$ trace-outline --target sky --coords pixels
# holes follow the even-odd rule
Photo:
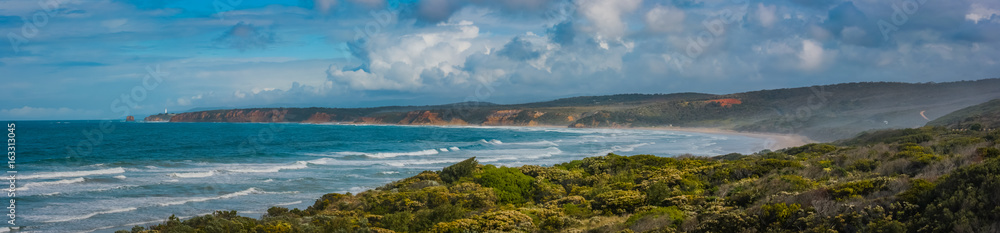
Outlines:
[[[465,0],[296,0],[274,1],[228,0],[0,0],[0,120],[121,119],[130,114],[140,118],[165,111],[182,112],[194,109],[264,107],[365,107],[391,105],[426,105],[473,101],[521,103],[576,96],[630,93],[662,93],[695,92],[718,94],[850,82],[882,81],[903,82],[940,82],[1000,78],[1000,1],[988,0]]]

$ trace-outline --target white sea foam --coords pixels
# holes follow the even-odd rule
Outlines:
[[[520,142],[508,143],[504,143],[504,145],[517,145],[536,146],[559,146],[559,145],[553,142],[546,140],[540,140],[542,141],[528,142]]]
[[[275,206],[285,206],[299,204],[303,202],[301,201],[296,201],[294,202],[283,203],[275,204]]]
[[[217,173],[214,171],[206,171],[204,172],[197,172],[177,173],[173,173],[168,176],[174,177],[181,178],[198,178],[209,177],[214,175]]]
[[[457,147],[450,147],[449,149],[452,151],[456,151],[461,150]]]
[[[421,156],[438,154],[439,152],[433,149],[424,150],[411,152],[393,152],[377,153],[365,154],[366,157],[375,158],[390,158],[402,156]]]
[[[448,152],[450,151],[446,148],[439,148],[438,150],[442,152]]]
[[[128,207],[130,208],[125,208],[109,210],[95,212],[93,213],[82,215],[51,219],[42,221],[47,223],[72,221],[88,219],[94,216],[102,214],[106,214],[126,212],[138,209],[134,207]]]
[[[613,145],[612,150],[620,152],[629,152],[633,151],[637,148],[643,146],[655,144],[655,142],[649,142],[647,143],[641,143],[628,145],[622,146],[614,146]]]
[[[260,167],[243,169],[233,169],[228,171],[239,173],[273,173],[278,172],[282,170],[290,170],[303,169],[308,167],[308,161],[298,161],[289,165]]]
[[[156,205],[163,206],[180,205],[189,203],[194,202],[201,202],[214,200],[225,199],[242,196],[253,194],[260,194],[267,193],[256,188],[253,187],[248,189],[232,193],[211,197],[206,197],[192,198],[169,202],[159,203]]]
[[[398,174],[400,172],[396,171],[382,171],[377,173],[381,174],[386,175],[394,174]]]
[[[488,141],[484,139],[481,139],[479,142],[482,144],[487,144],[498,145],[503,144],[503,142],[499,140],[496,139],[492,139]]]
[[[126,176],[122,175],[118,175],[113,177],[117,179],[121,179],[123,180],[127,178]]]
[[[336,152],[316,153],[304,153],[304,155],[314,156],[335,157],[341,157],[355,155],[362,155],[366,154],[362,152],[348,151],[340,151]]]
[[[390,161],[382,163],[389,166],[398,167],[404,167],[410,165],[426,165],[430,164],[451,163],[455,163],[463,161],[465,159],[442,159],[438,160],[410,160]]]
[[[24,185],[21,189],[22,190],[27,190],[30,188],[45,186],[68,184],[84,182],[86,180],[82,177],[77,177],[79,178],[60,180],[55,181],[39,182],[30,182]]]
[[[98,175],[117,174],[126,172],[123,168],[119,167],[114,168],[96,170],[80,171],[56,172],[45,172],[37,173],[33,175],[29,175],[20,177],[22,179],[46,179],[66,177],[80,177]]]

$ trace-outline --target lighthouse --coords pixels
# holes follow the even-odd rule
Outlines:
[[[167,108],[164,109],[164,114],[165,114],[169,113],[167,112]]]

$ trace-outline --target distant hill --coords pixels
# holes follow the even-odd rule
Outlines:
[[[927,126],[941,126],[954,129],[972,129],[977,130],[982,128],[993,129],[1000,127],[1000,99],[995,99],[984,103],[976,105],[959,110],[929,122]]]
[[[691,127],[712,127],[745,131],[801,134],[820,141],[830,141],[851,137],[866,130],[877,129],[918,127],[954,111],[1000,97],[1000,78],[986,80],[931,83],[868,82],[756,91],[723,95],[696,93],[652,94],[628,94],[576,97],[533,103],[502,105],[483,102],[470,102],[430,106],[393,106],[370,108],[261,108],[218,110],[190,112],[169,116],[171,122],[288,122],[321,123],[331,122],[377,124],[434,125],[474,125],[600,127],[657,127],[668,126]],[[151,116],[150,120],[162,118]]]

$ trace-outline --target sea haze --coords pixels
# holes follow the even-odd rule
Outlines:
[[[141,123],[107,122],[102,133],[101,121],[18,121],[18,207],[19,224],[31,232],[104,232],[158,223],[172,214],[183,218],[210,213],[216,210],[237,210],[243,216],[260,217],[270,205],[304,209],[325,193],[360,192],[428,170],[435,170],[473,156],[483,163],[501,166],[550,165],[608,153],[672,156],[688,153],[699,155],[717,155],[735,152],[750,153],[766,148],[766,139],[743,136],[648,130],[548,128],[540,127],[468,127],[222,123]]]

